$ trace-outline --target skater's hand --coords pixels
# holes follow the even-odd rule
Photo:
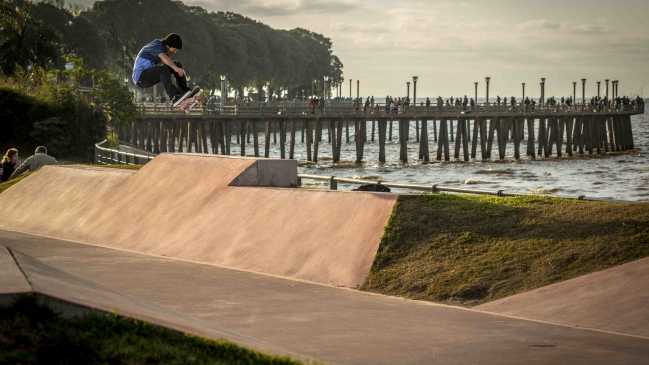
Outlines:
[[[176,71],[180,77],[182,77],[186,76],[186,71],[185,73],[184,69],[176,67],[176,68],[175,72]]]

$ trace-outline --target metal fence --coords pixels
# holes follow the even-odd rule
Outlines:
[[[94,162],[95,164],[110,165],[120,164],[135,165],[141,165],[145,164],[154,158],[154,156],[140,155],[141,154],[130,153],[109,148],[103,146],[107,144],[107,140],[95,144],[95,155]]]
[[[392,183],[379,180],[371,180],[344,178],[333,176],[327,176],[303,174],[298,174],[298,180],[297,185],[302,187],[302,180],[310,180],[329,181],[329,190],[338,190],[338,183],[357,185],[362,185],[371,184],[382,185],[391,188],[403,189],[427,192],[435,193],[440,192],[444,192],[464,194],[470,194],[487,195],[503,197],[528,196],[539,196],[539,194],[531,194],[507,192],[503,190],[463,189],[465,188],[449,187],[436,185],[420,185],[414,184]],[[626,202],[624,201],[607,198],[587,197],[583,195],[576,196],[554,195],[551,197],[578,200],[593,201]]]
[[[440,192],[444,192],[464,194],[470,194],[489,195],[503,197],[526,196],[538,196],[538,194],[528,194],[507,192],[503,190],[468,189],[453,187],[441,186],[436,184],[432,185],[420,185],[414,184],[394,183],[377,180],[372,180],[345,178],[333,176],[328,176],[304,174],[297,174],[297,187],[302,186],[302,180],[310,180],[325,181],[329,182],[329,190],[337,190],[339,183],[343,184],[360,185],[374,184],[381,185],[391,188],[411,190],[435,193]],[[106,144],[107,140],[95,144],[95,164],[110,165],[119,164],[138,165],[143,165],[156,157],[131,153],[121,151],[101,146]],[[623,202],[623,201],[606,198],[587,197],[583,195],[577,196],[570,196],[552,195],[552,197],[581,200],[594,201],[608,201]]]

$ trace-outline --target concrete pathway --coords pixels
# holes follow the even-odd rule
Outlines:
[[[46,262],[50,265],[173,310],[209,321],[223,328],[286,348],[290,351],[322,359],[327,362],[349,364],[646,364],[649,357],[649,338],[609,333],[512,318],[506,316],[373,294],[185,261],[76,243],[0,230],[0,243]]]

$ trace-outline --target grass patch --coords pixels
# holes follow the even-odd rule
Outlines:
[[[425,194],[420,196],[400,196],[387,225],[369,275],[359,289],[379,293],[464,306],[477,305],[649,256],[649,203],[624,203],[590,202],[538,196],[514,197],[510,198],[448,194]]]
[[[273,356],[246,349],[227,341],[215,341],[184,334],[147,323],[115,315],[93,315],[80,318],[65,318],[52,311],[47,305],[41,304],[30,294],[19,297],[11,306],[0,308],[0,364],[271,364],[276,365],[301,363],[286,357]]]
[[[35,170],[37,171],[29,172],[25,173],[10,180],[5,182],[0,183],[0,193],[4,192],[6,190],[12,186],[18,183],[28,176],[34,173],[39,170]]]

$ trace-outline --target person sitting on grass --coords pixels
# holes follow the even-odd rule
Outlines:
[[[27,171],[32,172],[44,165],[54,165],[59,163],[56,159],[48,155],[46,147],[40,146],[35,149],[35,154],[27,158],[11,175],[8,180],[10,180],[21,175]]]
[[[6,153],[2,159],[2,174],[0,177],[0,182],[4,182],[7,181],[15,170],[19,162],[18,150],[14,148],[10,148]]]

